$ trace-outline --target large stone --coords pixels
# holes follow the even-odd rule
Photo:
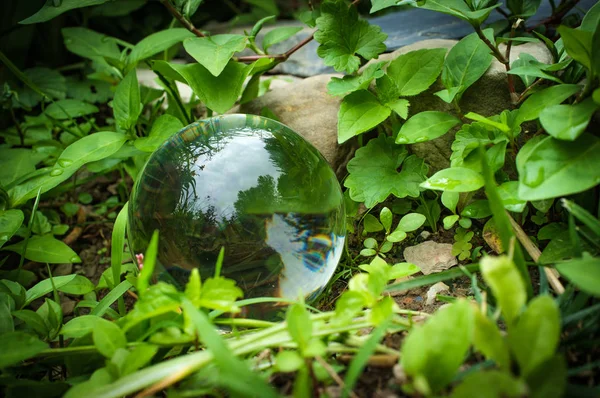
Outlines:
[[[422,273],[426,275],[429,274],[443,271],[457,264],[456,257],[452,255],[452,244],[444,244],[431,241],[427,241],[415,246],[407,247],[403,253],[405,260],[410,263],[414,264],[420,268]]]
[[[485,74],[465,92],[460,102],[462,113],[474,112],[486,116],[492,116],[512,107],[507,82],[507,76],[505,66],[495,59]],[[448,133],[434,140],[411,145],[412,152],[424,159],[430,166],[432,173],[450,166],[451,147],[456,131],[461,127],[457,127]],[[433,93],[445,89],[439,80],[427,90],[416,96],[408,98],[410,102],[409,117],[423,111],[434,110],[446,112],[456,115],[456,109],[450,104],[443,101]],[[392,60],[403,54],[422,49],[443,48],[450,49],[459,41],[453,40],[434,39],[423,41],[407,46],[388,54],[381,55],[378,60],[369,62],[387,61]],[[511,62],[519,58],[521,53],[529,53],[542,63],[552,63],[552,55],[543,43],[526,43],[511,48],[510,58]],[[513,76],[518,89],[524,88],[519,77]],[[501,45],[500,50],[505,54],[505,46]]]
[[[338,177],[342,177],[345,173],[345,166],[353,152],[352,144],[337,145],[337,116],[341,101],[341,97],[335,97],[328,94],[326,86],[332,76],[340,76],[327,74],[313,77],[291,83],[287,85],[274,88],[264,95],[233,109],[230,113],[239,113],[260,114],[263,109],[267,108],[275,114],[280,122],[288,126],[301,135],[316,147],[332,166]]]

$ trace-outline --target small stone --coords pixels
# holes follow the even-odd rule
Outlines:
[[[437,294],[448,292],[449,292],[449,286],[442,282],[439,282],[431,286],[427,292],[426,305],[430,305],[434,303],[436,299]]]
[[[73,313],[73,311],[77,303],[77,302],[66,297],[63,297],[60,304],[63,314],[63,316],[67,316]]]
[[[431,235],[431,232],[424,230],[419,235],[420,238],[424,240],[428,239]]]
[[[404,257],[407,262],[415,264],[420,268],[422,273],[426,275],[443,271],[457,264],[456,257],[452,255],[452,244],[444,244],[431,241],[427,241],[415,246],[407,247],[404,251]]]
[[[60,264],[54,267],[52,271],[52,275],[55,276],[63,276],[72,274],[73,269],[73,265],[72,263],[68,263],[66,264]]]

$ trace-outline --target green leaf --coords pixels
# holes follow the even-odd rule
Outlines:
[[[84,315],[73,318],[69,321],[61,328],[60,333],[62,335],[66,338],[80,338],[85,336],[90,333],[92,333],[98,323],[106,322],[111,323],[109,321],[105,320],[98,316],[92,315]]]
[[[68,283],[56,289],[64,293],[74,295],[84,295],[91,292],[95,289],[95,285],[91,281],[85,277],[81,275],[75,275],[75,278]]]
[[[295,303],[288,308],[286,316],[287,328],[289,333],[293,340],[297,343],[298,347],[301,352],[305,350],[309,341],[312,337],[312,321],[308,312],[303,304],[299,303]]]
[[[269,47],[273,45],[286,40],[290,38],[303,29],[300,27],[280,27],[271,30],[265,34],[263,40],[262,45],[265,52],[267,51]]]
[[[304,359],[295,351],[281,351],[276,354],[275,360],[275,365],[277,369],[281,372],[294,372],[301,368],[304,364]]]
[[[32,329],[41,337],[46,337],[49,331],[41,316],[35,312],[30,310],[19,310],[17,311],[13,311],[12,314],[14,317],[26,323],[28,327]]]
[[[497,189],[505,208],[510,211],[520,213],[524,211],[527,201],[522,200],[518,197],[518,193],[519,183],[516,181],[509,181],[500,185]]]
[[[459,119],[453,116],[443,112],[433,111],[425,111],[414,115],[403,124],[397,136],[396,141],[397,144],[412,144],[431,140],[439,137],[443,135],[453,127],[460,123]]]
[[[160,31],[147,36],[135,45],[127,59],[128,68],[133,68],[137,63],[169,48],[174,45],[179,43],[188,38],[195,37],[193,33],[184,28],[171,28],[171,29]]]
[[[82,138],[67,147],[61,154],[56,163],[52,168],[48,168],[47,174],[43,174],[33,178],[9,190],[12,205],[17,206],[36,196],[40,188],[42,194],[55,187],[72,176],[84,164],[100,160],[112,155],[122,147],[126,140],[126,136],[120,133],[102,131]]]
[[[169,138],[184,127],[181,121],[175,117],[167,114],[163,114],[156,119],[153,124],[148,137],[142,137],[135,140],[134,143],[135,147],[140,150],[146,152],[153,152],[165,142]]]
[[[61,30],[66,48],[71,52],[85,58],[91,59],[95,61],[106,58],[116,62],[120,59],[120,52],[115,40],[103,34],[81,27],[68,27]]]
[[[600,139],[588,133],[584,133],[574,142],[558,140],[552,137],[545,138],[533,148],[519,170],[519,198],[523,200],[539,200],[568,195],[586,190],[598,184],[599,180],[597,171],[600,167],[600,160],[597,155],[600,148]]]
[[[402,217],[395,231],[399,231],[410,232],[414,231],[421,227],[425,222],[427,218],[423,215],[418,213],[411,213]]]
[[[129,72],[119,84],[116,89],[113,101],[112,102],[112,106],[116,123],[120,131],[125,132],[130,132],[135,126],[143,108],[140,96],[140,90],[135,69],[134,69]]]
[[[402,344],[400,362],[405,372],[415,381],[414,386],[422,395],[431,395],[441,390],[454,379],[456,373],[463,362],[473,339],[473,310],[470,303],[465,300],[459,300],[449,306],[440,309],[421,326],[414,326]]]
[[[387,102],[385,105],[391,109],[399,116],[403,119],[405,119],[408,117],[408,113],[410,104],[408,100],[404,99],[398,99],[392,102]]]
[[[556,264],[556,269],[560,272],[561,276],[565,277],[581,290],[589,294],[596,296],[600,296],[600,258],[595,258],[587,253],[584,253],[582,258],[574,259]]]
[[[598,24],[600,21],[600,3],[596,3],[595,5],[591,7],[584,17],[580,25],[580,29],[585,31],[594,32],[597,28]]]
[[[390,234],[385,239],[389,242],[395,243],[403,241],[407,237],[407,233],[401,230],[396,230]]]
[[[509,397],[513,398],[525,396],[528,390],[524,382],[515,378],[509,373],[496,370],[476,370],[467,374],[462,380],[459,385],[455,387],[449,398],[472,398],[470,397],[491,398]]]
[[[247,66],[233,61],[229,62],[221,74],[217,77],[213,76],[205,67],[199,64],[182,65],[169,63],[162,61],[158,61],[154,63],[154,69],[168,70],[180,76],[180,79],[188,84],[201,101],[205,103],[208,108],[219,113],[224,113],[230,109],[235,103],[242,91],[244,81],[252,69],[251,65]]]
[[[52,69],[41,67],[35,67],[24,70],[23,72],[30,81],[33,84],[50,98],[63,99],[66,97],[67,90],[66,79],[57,71]],[[17,90],[18,96],[18,104],[31,107],[37,106],[43,97],[29,86],[27,85],[21,89]],[[13,100],[13,104],[17,102]]]
[[[46,108],[45,113],[48,116],[58,120],[62,120],[71,119],[96,113],[100,111],[96,106],[80,101],[72,99],[64,99],[52,103]]]
[[[565,396],[565,390],[567,386],[567,365],[565,359],[562,354],[556,354],[551,358],[543,362],[528,374],[526,381],[529,392],[528,396],[532,398],[560,398]]]
[[[556,138],[562,140],[573,141],[579,137],[586,129],[594,113],[599,107],[591,98],[589,98],[579,104],[571,105],[554,105],[544,109],[540,114],[540,122],[547,133]]]
[[[525,19],[534,15],[535,15],[541,3],[541,0],[507,0],[507,6],[514,16]]]
[[[379,214],[379,219],[383,225],[385,229],[386,233],[390,232],[390,228],[392,227],[392,219],[394,216],[392,215],[392,211],[386,207],[384,207]]]
[[[373,79],[378,79],[384,75],[382,68],[385,64],[384,62],[377,62],[367,65],[362,74],[355,76],[344,76],[343,78],[333,77],[331,79],[327,86],[328,92],[330,95],[341,96],[359,90],[367,90]]]
[[[118,325],[112,322],[96,322],[93,329],[92,333],[94,344],[100,353],[107,358],[111,358],[117,349],[122,348],[126,348],[127,342],[125,334]]]
[[[367,145],[357,150],[354,158],[348,163],[347,168],[350,174],[344,182],[344,186],[350,189],[350,197],[357,202],[364,202],[368,208],[384,201],[390,194],[399,198],[403,198],[407,196],[416,197],[420,196],[419,184],[425,180],[427,169],[422,160],[414,156],[408,156],[407,150],[402,146],[395,145],[392,137],[381,136],[376,139],[370,140]],[[401,172],[397,171],[402,164]]]
[[[442,69],[447,49],[422,49],[401,55],[389,64],[386,72],[398,88],[400,96],[414,96],[428,89],[436,80]]]
[[[360,67],[360,56],[368,60],[376,57],[386,49],[384,42],[388,35],[381,33],[381,27],[371,25],[366,21],[359,18],[356,7],[349,7],[344,1],[324,2],[321,7],[321,15],[316,21],[318,30],[313,36],[320,45],[317,50],[317,54],[324,59],[324,63],[339,72],[354,73]]]
[[[43,263],[50,263],[54,264],[61,263],[79,263],[82,261],[71,248],[61,241],[56,239],[50,235],[36,235],[29,238],[29,239],[24,256],[27,260]],[[4,247],[3,250],[9,250],[21,254],[25,240],[18,243]]]
[[[517,268],[512,260],[506,256],[493,257],[491,256],[485,256],[480,261],[481,271],[485,281],[489,285],[500,308],[507,324],[511,326],[520,313],[527,300],[527,295],[523,280]]]
[[[31,288],[26,292],[26,300],[23,306],[24,307],[31,303],[33,301],[51,292],[56,288],[57,289],[65,285],[70,282],[74,279],[76,275],[72,275],[60,276],[46,279],[41,281]]]
[[[121,367],[121,377],[132,373],[136,371],[150,362],[154,356],[158,351],[159,347],[155,345],[147,344],[140,344],[135,347],[125,359]]]
[[[382,224],[378,221],[376,217],[370,214],[366,214],[364,218],[363,223],[364,231],[367,232],[373,232],[382,231],[384,228]]]
[[[22,211],[17,209],[11,209],[9,210],[0,210],[0,248],[14,235],[21,226],[24,219],[24,215]]]
[[[96,305],[90,313],[90,315],[94,315],[101,316],[109,310],[111,305],[127,291],[133,286],[129,281],[125,280],[118,285],[114,288]]]
[[[395,6],[408,5],[416,5],[416,0],[371,0],[372,6],[370,12],[371,14],[389,7]]]
[[[456,207],[459,201],[460,197],[459,193],[456,192],[444,191],[441,196],[441,201],[443,205],[453,213],[456,213]]]
[[[73,9],[85,7],[102,4],[110,0],[62,0],[58,2],[47,1],[41,9],[31,16],[19,22],[19,24],[32,24],[44,22],[50,20],[63,13]]]
[[[205,37],[196,37],[186,39],[183,44],[186,51],[198,62],[202,65],[214,76],[219,76],[228,64],[234,53],[241,51],[246,47],[247,41],[246,36],[233,34],[223,34]]]
[[[579,91],[581,87],[574,84],[563,84],[549,87],[533,94],[525,100],[519,109],[517,115],[515,122],[516,126],[522,124],[523,122],[537,119],[542,111],[547,108],[554,105],[558,105],[571,96]]]
[[[452,216],[448,216],[444,217],[443,222],[444,229],[448,230],[453,227],[456,222],[460,219],[460,216],[458,215],[450,215]]]
[[[0,356],[0,368],[5,368],[9,366],[15,365],[22,361],[32,357],[48,348],[47,344],[41,341],[37,338],[29,334],[18,331],[3,334],[0,340],[0,352],[3,352]]]
[[[575,29],[564,26],[559,26],[558,31],[563,41],[564,47],[568,54],[572,58],[583,65],[585,67],[590,70],[592,69],[592,45],[593,33],[579,29]]]
[[[539,365],[545,361],[553,357],[558,346],[561,328],[560,323],[560,313],[557,305],[551,297],[547,295],[542,295],[533,299],[508,335],[508,340],[511,351],[519,365],[522,375],[526,377]]]
[[[481,174],[467,168],[457,167],[451,167],[453,168],[443,169],[436,173],[424,182],[420,184],[422,188],[455,192],[470,192],[475,191],[484,186],[484,180]]]
[[[345,97],[342,101],[338,115],[338,141],[340,144],[355,136],[360,134],[373,128],[387,119],[391,112],[390,109],[382,105],[374,95],[365,90],[359,90],[352,93]]]
[[[236,284],[234,280],[229,279],[219,276],[220,277],[209,278],[205,280],[201,290],[200,300],[199,301],[201,306],[206,308],[215,309],[231,312],[239,312],[239,308],[236,306],[235,301],[243,296],[243,292]]]
[[[455,91],[454,95],[460,99],[461,95],[484,74],[492,63],[493,58],[487,45],[478,37],[476,33],[472,33],[459,41],[449,52],[445,60],[442,72],[441,79],[445,87],[449,90]],[[493,29],[484,29],[484,34],[489,40],[493,42]]]
[[[138,277],[137,282],[137,289],[140,295],[140,296],[144,295],[149,285],[154,271],[158,249],[159,235],[159,231],[155,230],[152,235],[151,239],[146,250],[144,257],[144,265]]]
[[[467,2],[463,0],[428,0],[424,3],[418,5],[422,8],[440,12],[460,18],[468,22],[474,26],[479,26],[482,22],[486,20],[490,13],[493,9],[500,6],[500,4],[496,4],[490,7],[483,8],[478,10],[472,11]]]
[[[510,357],[508,345],[497,326],[492,320],[487,317],[480,311],[476,311],[474,318],[475,324],[473,342],[475,348],[484,355],[486,359],[493,360],[499,368],[505,371],[510,371]]]

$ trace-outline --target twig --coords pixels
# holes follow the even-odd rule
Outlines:
[[[20,124],[16,118],[14,111],[12,106],[9,107],[9,111],[12,120],[19,135],[20,141],[20,145],[22,146],[26,145],[24,143],[25,134],[20,125]]]
[[[508,73],[510,70],[510,64],[509,57],[503,55],[495,44],[491,43],[488,39],[483,33],[480,27],[475,27],[475,30],[478,36],[491,50],[494,56],[498,61],[504,65],[507,73],[507,81],[512,103],[515,104],[518,99],[515,88],[513,78],[514,76]]]
[[[551,25],[561,21],[564,16],[573,8],[579,3],[579,0],[567,0],[563,2],[556,8],[551,16],[541,21],[536,25],[532,27],[527,29],[527,32],[530,32],[536,29],[537,27],[542,26]]]
[[[319,356],[315,357],[315,358],[326,371],[333,380],[344,390],[346,390],[346,386],[344,382],[339,376],[335,370],[322,358],[322,357]],[[358,396],[351,390],[349,390],[348,393],[352,398],[358,398]]]
[[[504,17],[509,20],[510,16],[505,10],[500,7],[498,7],[494,9]]]
[[[186,18],[171,4],[170,0],[159,0],[169,11],[173,16],[175,18],[187,29],[198,37],[205,37],[205,35],[199,30]]]
[[[282,62],[288,59],[294,53],[314,39],[314,31],[312,34],[294,46],[284,53],[278,54],[260,54],[247,56],[235,57],[233,58],[235,61],[248,63],[253,62],[259,59],[265,58],[272,59]]]
[[[513,219],[511,215],[506,212],[517,238],[534,261],[537,263],[541,255],[541,251],[539,249],[531,240],[523,230],[519,224]],[[561,295],[566,290],[558,278],[559,274],[557,270],[546,267],[543,267],[546,275],[550,284],[556,293]]]

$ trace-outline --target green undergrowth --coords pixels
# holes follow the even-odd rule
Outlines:
[[[568,13],[577,1],[551,2],[553,15],[538,26],[531,22],[541,2],[526,0],[429,0],[311,1],[291,11],[271,0],[226,1],[232,23],[254,25],[242,34],[212,34],[199,28],[209,15],[224,15],[203,0],[49,1],[20,22],[20,26],[61,26],[62,46],[76,63],[53,68],[15,61],[0,51],[4,72],[0,158],[0,384],[6,397],[239,396],[327,396],[335,385],[342,396],[373,395],[364,386],[365,369],[378,357],[391,358],[396,367],[382,371],[388,388],[406,396],[523,397],[598,396],[600,301],[599,111],[600,105],[600,3],[581,16]],[[244,299],[242,290],[218,271],[204,280],[194,271],[183,292],[166,283],[150,284],[161,233],[155,232],[141,270],[134,266],[126,246],[127,204],[131,185],[153,150],[188,123],[250,101],[269,90],[272,69],[314,39],[324,63],[345,75],[330,80],[327,93],[342,98],[338,116],[338,143],[350,141],[359,146],[343,180],[350,245],[326,294],[337,297],[326,311],[301,300],[291,301],[281,323],[240,317],[243,307],[280,298]],[[376,59],[385,51],[386,34],[358,13],[365,7],[373,13],[391,12],[397,6],[433,10],[466,21],[474,30],[450,49],[415,50],[386,61]],[[477,115],[463,99],[495,61],[506,70],[507,109],[495,115]],[[403,261],[402,251],[422,234],[451,245],[460,265],[442,272],[421,276],[418,266]],[[396,295],[459,278],[470,282],[469,297],[439,296],[446,304],[433,313],[405,308]],[[79,238],[89,230],[97,231],[97,241],[106,240],[95,256],[106,264],[98,278],[86,277],[82,271],[53,276],[60,264],[87,264]],[[413,149],[413,145],[451,136],[449,167],[433,170]],[[282,53],[271,51],[302,29],[284,26],[260,32],[283,16],[294,16],[315,32]],[[509,50],[525,42],[545,46],[553,61],[545,64],[525,53],[509,61]],[[429,109],[414,114],[410,108],[431,88],[451,112]],[[137,75],[150,68],[157,76],[155,87],[141,85]],[[189,86],[193,94],[189,100],[182,98],[177,83]],[[185,51],[191,63],[173,62],[179,51]],[[504,18],[488,25],[490,13],[500,13]],[[75,302],[73,311],[66,311],[65,298]],[[125,27],[139,40],[130,44]],[[151,28],[135,25],[142,16]],[[278,117],[265,107],[263,116]]]

